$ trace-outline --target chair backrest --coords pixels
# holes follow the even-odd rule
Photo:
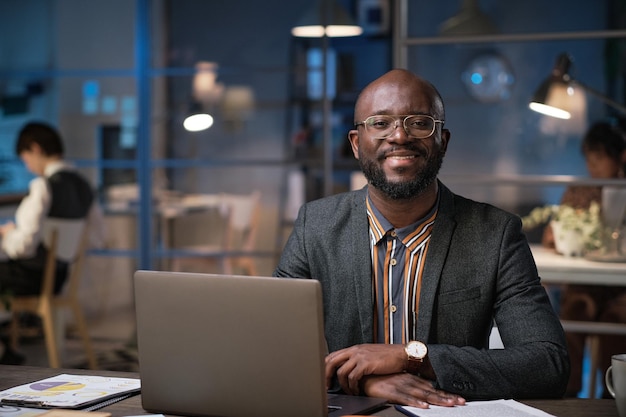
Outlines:
[[[82,241],[82,237],[86,228],[86,219],[73,219],[47,218],[43,224],[42,229],[44,244],[47,249],[50,244],[49,242],[53,231],[57,231],[57,240],[56,257],[60,260],[67,262],[72,262],[76,256]]]
[[[260,191],[253,191],[250,195],[222,194],[222,199],[224,206],[228,207],[230,212],[228,217],[230,231],[227,231],[228,241],[226,244],[227,249],[240,249],[244,251],[253,251],[256,245],[256,238],[258,231],[260,212]],[[239,245],[234,244],[238,237]]]
[[[89,227],[85,225],[80,236],[74,258],[70,265],[67,282],[65,283],[66,289],[66,294],[72,296],[77,297],[78,295],[80,280],[89,242],[90,233],[89,232]]]
[[[53,296],[55,285],[57,260],[60,259],[70,263],[69,276],[65,285],[68,294],[75,294],[78,292],[79,280],[88,243],[89,233],[84,221],[80,225],[80,229],[73,224],[69,228],[65,227],[62,232],[56,227],[47,227],[48,232],[44,236],[45,245],[48,251],[42,279],[42,296]],[[61,247],[63,250],[63,258],[60,257]]]

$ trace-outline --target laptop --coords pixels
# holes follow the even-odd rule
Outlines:
[[[134,284],[142,406],[149,412],[197,416],[248,417],[331,417],[372,412],[386,404],[383,399],[325,393],[324,360],[327,349],[324,337],[321,286],[316,280],[138,270],[134,276]]]

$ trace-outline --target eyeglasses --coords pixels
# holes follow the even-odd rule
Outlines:
[[[395,130],[401,123],[408,135],[415,138],[425,138],[431,136],[434,132],[436,123],[444,123],[444,120],[437,120],[428,115],[373,115],[361,122],[355,124],[355,128],[362,124],[366,131],[376,139],[385,139],[391,136]]]

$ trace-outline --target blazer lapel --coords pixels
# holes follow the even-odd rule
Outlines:
[[[427,341],[430,333],[434,309],[434,303],[436,298],[444,264],[448,253],[453,233],[457,223],[454,219],[454,198],[452,192],[439,181],[440,199],[437,217],[433,229],[426,257],[419,307],[417,327],[417,340]]]

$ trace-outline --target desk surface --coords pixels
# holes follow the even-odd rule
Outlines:
[[[540,245],[530,245],[542,282],[549,284],[556,284],[560,283],[573,284],[607,285],[614,286],[626,286],[626,263],[618,262],[609,262],[591,261],[583,258],[571,257],[567,257],[558,254],[552,249],[545,248]]]
[[[529,405],[545,411],[558,417],[617,417],[617,411],[614,400],[598,399],[568,399],[564,400],[529,400],[523,402]],[[130,373],[106,371],[97,371],[73,369],[57,369],[33,367],[0,365],[0,390],[49,377],[62,373],[127,377],[138,377],[138,373]],[[102,409],[111,413],[113,417],[132,416],[149,414],[141,408],[141,396],[137,395]],[[404,416],[390,407],[373,414],[377,416],[392,417],[402,417]]]

